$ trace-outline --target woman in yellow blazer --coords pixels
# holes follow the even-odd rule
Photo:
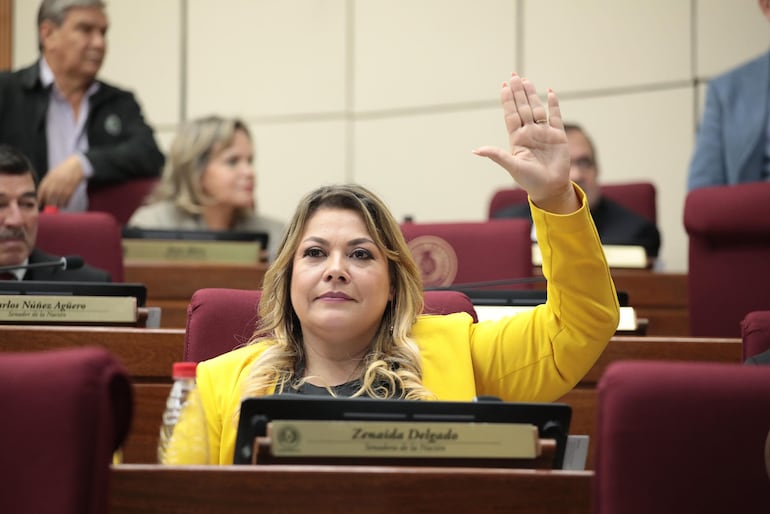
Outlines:
[[[298,207],[274,263],[266,273],[260,305],[261,325],[247,346],[198,365],[197,373],[198,393],[205,413],[210,463],[232,464],[240,401],[251,396],[288,393],[435,400],[471,400],[476,396],[491,395],[510,401],[553,402],[571,389],[595,362],[616,329],[619,315],[616,293],[583,192],[569,180],[569,152],[556,94],[548,92],[548,112],[530,83],[514,74],[503,86],[501,94],[511,151],[482,146],[474,152],[498,163],[529,193],[534,222],[543,255],[543,272],[548,281],[547,302],[532,311],[499,321],[474,323],[466,313],[438,316],[420,315],[423,306],[420,274],[394,218],[382,201],[365,188],[355,185],[322,187],[308,194]],[[187,436],[175,438],[173,445],[183,455],[183,443],[197,424],[188,418]]]

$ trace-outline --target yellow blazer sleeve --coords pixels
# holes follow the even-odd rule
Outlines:
[[[530,202],[534,222],[543,259],[543,273],[547,280],[547,302],[531,311],[513,317],[503,322],[483,322],[471,327],[471,355],[478,394],[491,395],[518,401],[554,401],[572,389],[596,361],[616,330],[619,319],[619,308],[616,292],[597,232],[589,211],[584,193],[575,185],[583,206],[573,214],[561,215],[545,212]]]

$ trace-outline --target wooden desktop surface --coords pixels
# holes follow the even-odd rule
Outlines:
[[[509,469],[339,466],[208,466],[187,468],[137,465],[119,465],[112,468],[110,487],[110,514],[190,514],[220,512],[239,514],[262,512],[333,514],[345,512],[364,512],[368,514],[391,514],[395,512],[417,512],[425,514],[472,513],[589,514],[591,501],[592,472],[541,471]]]
[[[648,319],[647,335],[656,336],[675,336],[686,337],[690,335],[689,318],[687,273],[665,273],[643,270],[635,270],[613,269],[612,274],[617,290],[626,292],[629,296],[629,303],[636,311],[637,317]]]
[[[629,305],[635,309],[637,317],[648,320],[646,334],[653,336],[669,336],[686,337],[690,335],[689,319],[688,278],[686,273],[669,273],[640,269],[626,269],[612,268],[611,272],[617,291],[627,292],[629,299]],[[542,269],[536,268],[534,274],[538,275],[542,274]],[[545,288],[545,283],[539,283],[535,286],[541,289]]]
[[[126,367],[134,381],[135,408],[132,428],[124,447],[124,461],[132,463],[155,463],[159,424],[171,383],[170,373],[173,362],[183,359],[184,331],[180,329],[146,329],[119,327],[69,327],[0,325],[0,352],[21,351],[34,351],[92,344],[107,347]],[[577,386],[561,400],[573,406],[571,434],[595,434],[596,385],[609,363],[628,359],[723,362],[741,363],[741,339],[718,339],[639,336],[615,336],[611,341],[596,363]],[[588,468],[593,466],[593,445],[589,445]]]
[[[147,288],[147,306],[161,307],[161,328],[184,328],[186,324],[186,310],[191,297],[196,290],[207,288],[257,289],[261,287],[264,274],[267,268],[267,264],[256,264],[252,265],[195,263],[182,262],[178,263],[126,261],[124,265],[124,281],[144,284]]]

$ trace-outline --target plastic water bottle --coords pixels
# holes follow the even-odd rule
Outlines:
[[[197,364],[193,362],[178,362],[173,364],[172,375],[174,381],[166,403],[166,407],[163,414],[158,447],[158,462],[162,464],[208,464],[207,430],[204,412],[197,393],[195,378]]]

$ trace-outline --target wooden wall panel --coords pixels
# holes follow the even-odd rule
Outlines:
[[[0,0],[0,70],[10,69],[11,65],[12,51],[12,0]]]

